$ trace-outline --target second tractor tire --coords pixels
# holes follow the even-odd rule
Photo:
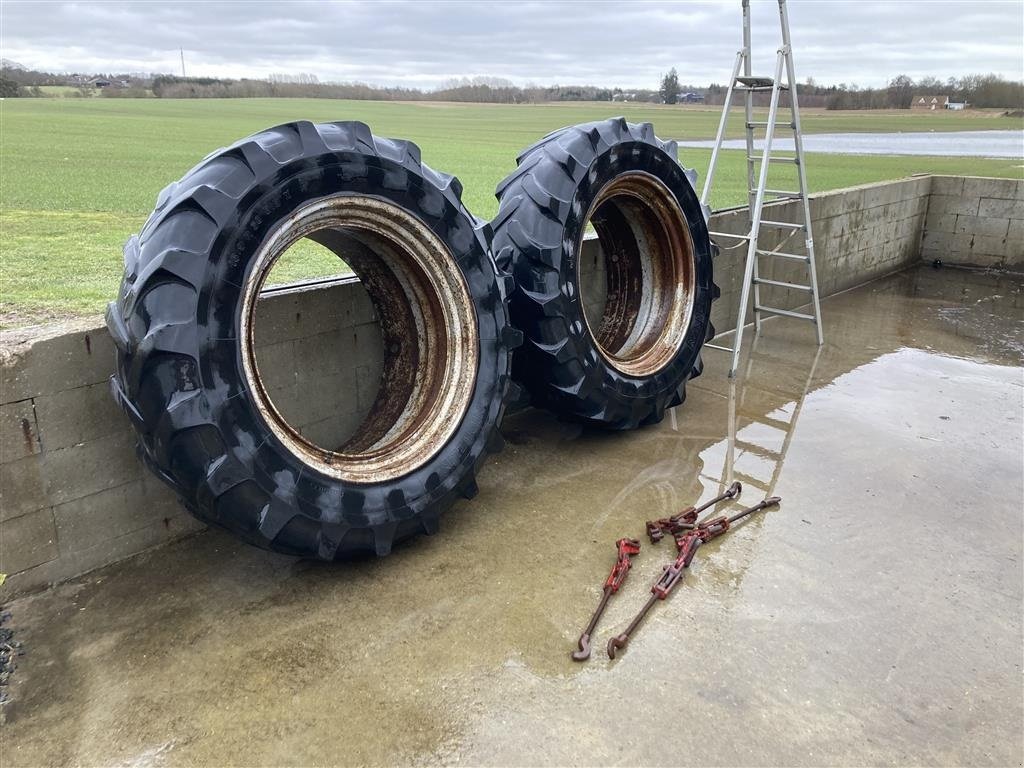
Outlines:
[[[524,333],[525,342],[513,359],[513,377],[526,387],[533,402],[567,419],[614,430],[625,430],[660,421],[666,409],[683,402],[686,382],[702,372],[701,346],[715,334],[710,321],[711,303],[720,293],[713,281],[712,259],[717,249],[710,241],[704,211],[692,185],[696,175],[678,165],[675,143],[658,141],[650,123],[636,124],[617,118],[558,129],[522,152],[517,159],[518,169],[496,187],[500,210],[493,222],[493,248],[499,266],[512,270],[516,285],[510,304],[511,321]],[[585,296],[582,257],[588,224],[593,224],[603,257],[604,295]]]

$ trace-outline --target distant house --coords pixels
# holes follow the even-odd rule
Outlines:
[[[936,95],[924,95],[920,94],[914,96],[911,105],[911,109],[916,110],[926,110],[933,111],[942,109],[946,109],[949,102],[948,96]]]
[[[685,93],[681,93],[678,98],[680,103],[703,103],[705,99],[704,95],[692,92]]]

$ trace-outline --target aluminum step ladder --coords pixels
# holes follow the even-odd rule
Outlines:
[[[747,235],[710,231],[711,237],[737,240],[736,248],[746,243],[747,253],[733,348],[712,344],[704,345],[732,353],[728,377],[736,377],[748,304],[752,286],[755,333],[761,333],[762,315],[773,315],[809,321],[815,323],[818,346],[824,343],[797,94],[786,0],[778,0],[783,45],[778,49],[774,77],[752,76],[751,47],[751,17],[749,0],[742,0],[743,18],[743,48],[737,53],[709,166],[701,196],[701,203],[707,205],[734,95],[737,91],[744,95],[748,202],[751,226]],[[760,277],[759,262],[760,257],[803,262],[806,266],[808,283],[792,283]],[[761,286],[768,286],[810,294],[812,313],[765,306],[761,299]],[[781,91],[789,91],[791,116],[787,126],[793,131],[795,152],[793,156],[772,155]],[[777,200],[801,200],[803,224],[762,219],[763,209],[767,197]],[[783,244],[802,231],[805,253],[795,253],[781,245],[767,250],[758,244],[762,227],[790,232]],[[773,163],[796,165],[798,190],[768,189],[769,166]],[[754,121],[753,93],[771,92],[768,121]],[[763,126],[765,130],[764,146],[759,156],[754,150],[754,129]],[[787,82],[782,81],[784,68]]]

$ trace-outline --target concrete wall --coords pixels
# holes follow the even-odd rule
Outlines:
[[[860,186],[813,196],[810,201],[817,271],[821,296],[827,296],[892,272],[919,260],[921,239],[927,212],[931,177],[925,176],[884,183]],[[722,250],[715,266],[715,278],[722,291],[721,299],[713,306],[712,321],[719,332],[734,328],[738,310],[746,252],[745,242],[740,247]],[[771,257],[760,257],[760,277],[786,282],[804,284],[808,282],[805,263]],[[767,249],[799,254],[807,253],[799,232],[787,241],[790,231],[762,228],[759,243]],[[762,305],[794,310],[810,301],[807,293],[765,285],[762,289]],[[750,226],[748,211],[744,208],[714,213],[709,224],[712,231],[746,234]],[[800,201],[786,201],[766,206],[765,219],[788,222],[802,221]],[[725,247],[736,244],[723,238],[719,244]]]
[[[69,577],[198,529],[200,525],[180,507],[173,495],[144,469],[134,455],[134,434],[110,397],[107,380],[113,368],[114,346],[104,328],[94,321],[49,326],[44,330],[7,331],[0,335],[0,538],[0,571],[7,573],[15,591]]]
[[[110,396],[108,380],[114,368],[115,348],[102,322],[84,321],[0,332],[0,572],[7,573],[12,590],[22,591],[73,576],[203,528],[178,502],[173,492],[145,470],[135,455],[135,433]],[[383,358],[379,328],[366,292],[355,279],[311,290],[272,290],[258,306],[256,328],[256,359],[275,405],[303,433],[319,444],[339,446],[369,410],[376,393]]]
[[[100,321],[88,320],[39,328],[0,332],[0,571],[9,574],[8,587],[16,593],[65,579],[178,537],[202,527],[182,509],[170,491],[146,472],[134,455],[134,433],[109,396],[106,383],[114,365],[114,347]],[[315,442],[331,443],[353,427],[373,402],[382,359],[379,333],[371,305],[358,282],[337,282],[310,289],[275,291],[261,304],[256,326],[257,358],[276,406]],[[923,233],[940,232],[938,214],[933,225],[928,203],[933,183],[938,183],[940,206],[948,212],[956,188],[973,196],[961,215],[995,220],[1006,213],[1005,264],[1021,261],[1020,199],[1024,182],[986,186],[984,180],[920,177],[816,195],[811,199],[819,277],[823,296],[842,290],[919,261]],[[736,316],[744,249],[724,250],[716,265],[716,280],[724,291],[712,314],[718,331],[732,328]],[[956,250],[956,231],[948,242],[931,234],[925,259],[975,258],[980,247]],[[584,282],[599,291],[603,281],[596,242],[589,242],[583,256]],[[802,283],[802,265],[765,259],[764,277]],[[711,221],[713,231],[746,232],[745,210],[716,212]],[[796,307],[805,298],[776,292],[765,294],[764,302],[784,308]],[[797,204],[786,202],[771,206],[771,218],[797,221]],[[764,244],[775,247],[782,236],[770,235]]]
[[[939,259],[946,263],[1014,269],[1024,268],[1024,180],[945,176],[935,176],[932,182],[931,195],[922,246],[922,257],[929,261]]]
[[[256,360],[272,401],[284,418],[313,443],[333,450],[342,445],[369,412],[377,394],[383,363],[383,350],[379,326],[368,294],[354,276],[325,288],[307,290],[294,288],[267,292],[258,304],[255,326]]]

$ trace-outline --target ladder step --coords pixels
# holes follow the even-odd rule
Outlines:
[[[782,199],[802,199],[802,194],[796,191],[780,190],[764,189],[765,194]],[[750,189],[748,194],[756,195],[758,190],[756,189]]]
[[[761,278],[754,278],[753,282],[757,284],[767,285],[810,292],[814,292],[812,286],[772,280]]]
[[[771,314],[789,317],[797,319],[807,320],[816,323],[816,318],[812,315],[781,309],[755,305],[754,308],[755,312],[765,312]]]
[[[707,342],[702,346],[709,348],[727,352],[731,353],[734,351],[732,347],[728,347],[714,344]]]
[[[779,257],[809,263],[810,259],[809,255],[802,255],[782,252],[778,251],[764,250],[758,249],[756,251],[757,255]]]
[[[795,157],[791,157],[769,156],[767,161],[777,163],[790,163],[799,164],[799,158]],[[749,162],[763,162],[763,156],[751,156],[749,154],[747,158]]]
[[[731,233],[719,232],[708,232],[709,236],[714,237],[724,237],[731,238],[739,240],[750,240],[750,235],[743,235]]]
[[[748,128],[752,128],[756,126],[767,126],[771,124],[767,121],[750,121],[746,123]],[[776,121],[775,126],[787,126],[795,131],[796,124],[791,121]]]
[[[773,85],[769,85],[759,86],[761,85],[749,86],[739,85],[734,87],[733,91],[744,92],[761,92],[772,91],[775,86]],[[780,91],[786,91],[790,89],[787,84],[782,84],[778,86]]]
[[[767,220],[761,220],[761,225],[782,229],[800,230],[805,229],[805,224]]]

